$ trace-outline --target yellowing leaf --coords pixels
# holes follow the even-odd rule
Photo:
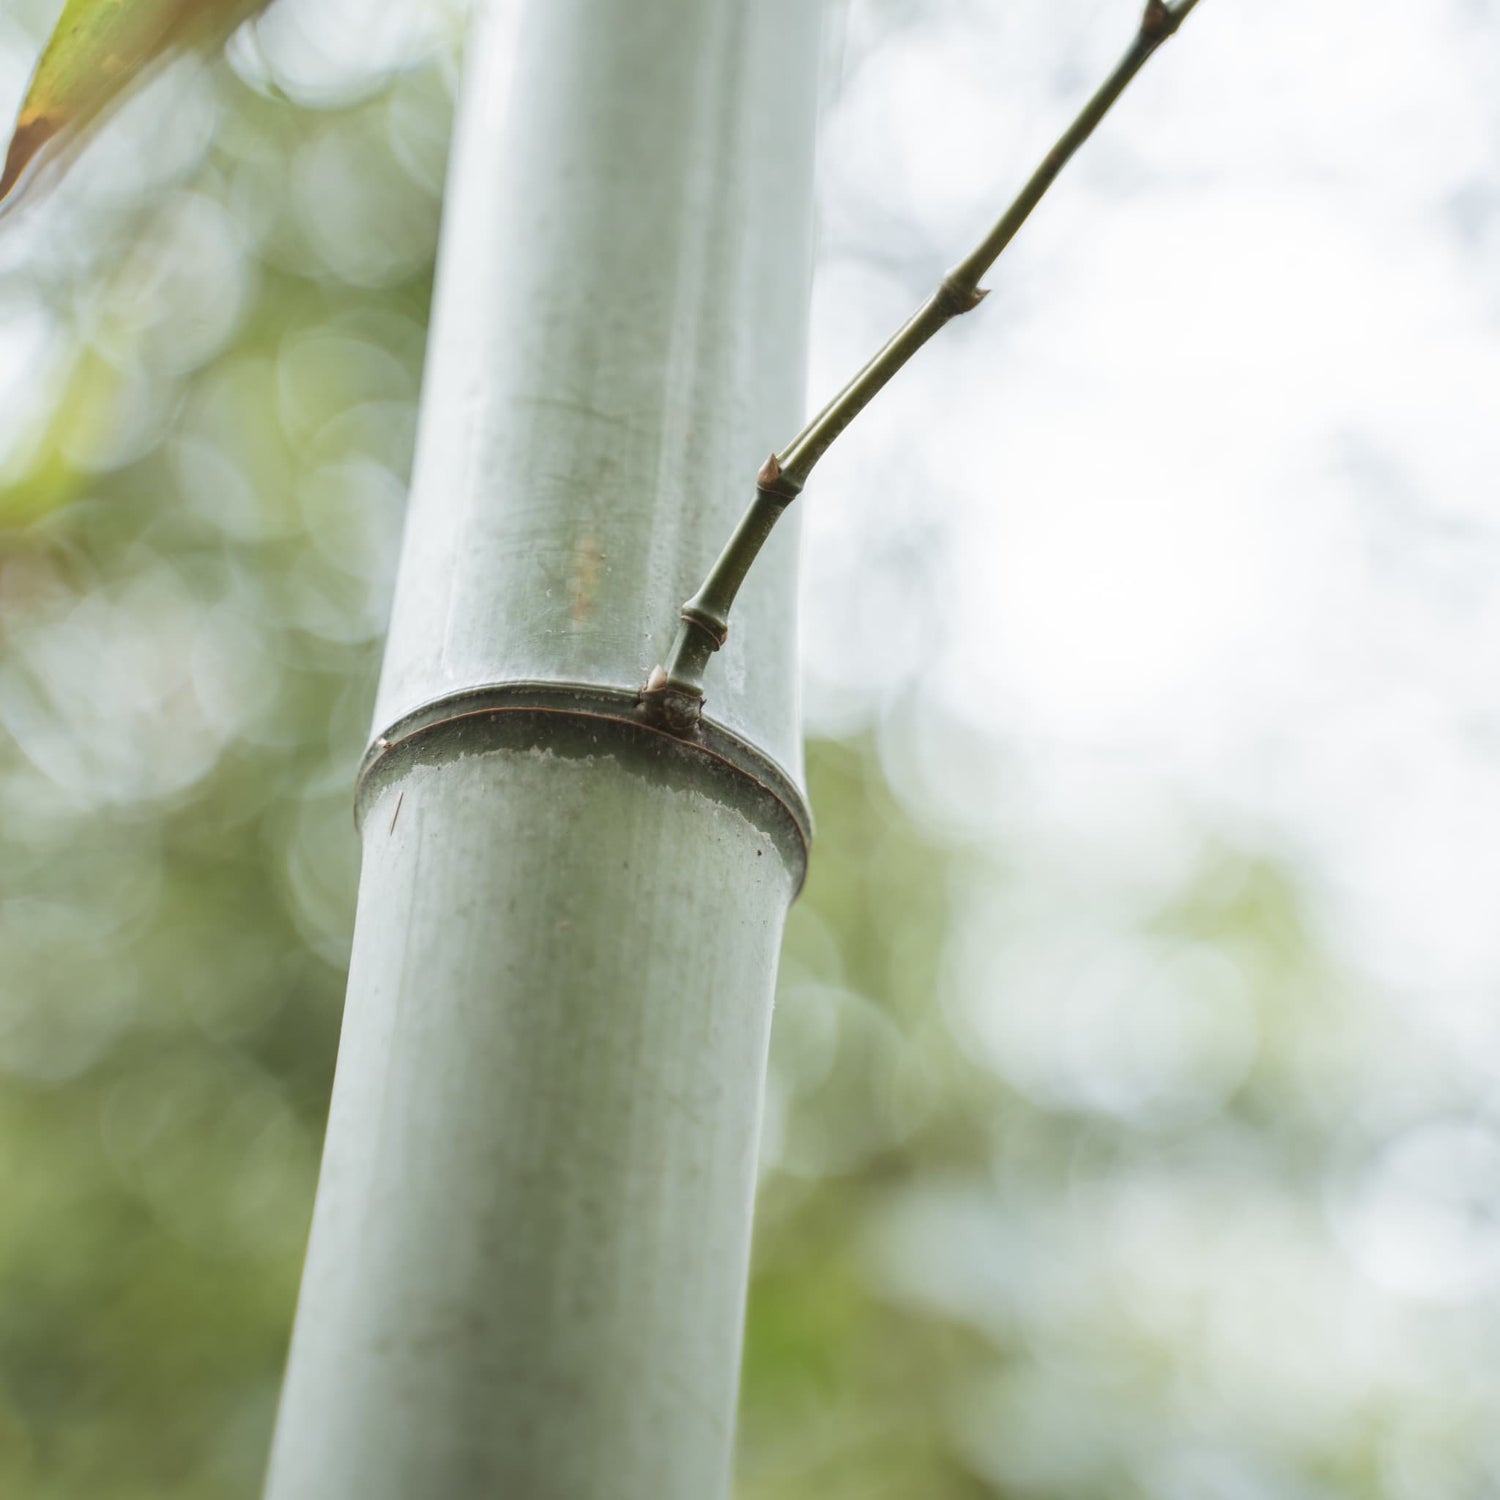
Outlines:
[[[0,175],[0,209],[7,207],[44,159],[73,140],[105,111],[150,65],[183,48],[209,46],[221,42],[244,20],[264,7],[269,0],[68,0],[33,76]]]

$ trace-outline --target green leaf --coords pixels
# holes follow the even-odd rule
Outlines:
[[[151,66],[178,50],[215,46],[225,40],[241,22],[265,7],[269,0],[68,0],[38,64],[25,97],[0,176],[0,212],[11,206],[43,162],[68,148]]]

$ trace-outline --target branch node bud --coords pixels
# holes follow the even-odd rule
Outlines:
[[[782,468],[778,455],[773,451],[758,472],[756,478],[756,488],[785,506],[794,500],[802,489],[801,481]]]
[[[636,701],[647,719],[680,738],[692,738],[697,734],[704,702],[703,695],[673,684],[664,668],[659,664],[652,669]]]
[[[679,618],[686,624],[699,630],[711,640],[713,650],[721,649],[729,635],[729,621],[719,611],[703,605],[696,600],[688,600],[680,609]]]
[[[1150,41],[1160,41],[1173,33],[1180,23],[1180,17],[1165,0],[1148,0],[1140,27],[1141,35]]]
[[[938,296],[948,317],[958,316],[973,310],[988,294],[988,289],[971,285],[957,278],[951,271],[940,283]]]

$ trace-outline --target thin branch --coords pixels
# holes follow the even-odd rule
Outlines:
[[[801,490],[815,465],[873,398],[942,326],[977,306],[988,293],[979,284],[1064,168],[1157,48],[1175,32],[1199,0],[1148,0],[1137,34],[1120,62],[1079,113],[984,240],[944,277],[938,288],[859,372],[779,453],[772,454],[757,476],[756,496],[699,590],[681,607],[681,624],[665,667],[655,667],[641,693],[643,707],[676,733],[690,734],[697,725],[704,699],[703,679],[708,661],[728,637],[730,608],[751,566],[782,512]]]

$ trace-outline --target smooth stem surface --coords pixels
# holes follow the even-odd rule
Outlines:
[[[788,822],[801,746],[792,678],[795,547],[772,544],[743,600],[750,652],[716,752],[640,725],[633,699],[656,651],[662,597],[679,597],[740,510],[732,482],[802,410],[820,7],[800,0],[479,0],[456,122],[413,489],[361,807],[364,854],[338,1071],[267,1491],[270,1500],[723,1500],[729,1483],[767,1040],[782,927],[805,862],[805,841]]]
[[[649,757],[615,753],[598,736],[492,745],[477,736],[464,754],[412,765],[366,805],[359,924],[315,1219],[270,1480],[271,1500],[716,1500],[727,1495],[763,1080],[777,952],[794,881],[783,852],[748,811],[722,804],[711,785],[662,775]]]
[[[740,587],[778,517],[805,484],[816,464],[859,414],[923,346],[949,321],[975,308],[987,293],[978,284],[1009,244],[1077,150],[1089,138],[1148,59],[1179,26],[1199,0],[1150,0],[1130,48],[1043,160],[1014,201],[977,247],[945,276],[939,286],[853,379],[762,469],[754,501],[700,588],[681,611],[681,624],[665,666],[655,669],[643,692],[643,702],[676,732],[690,732],[701,711],[707,663],[728,636],[728,615]],[[767,475],[775,481],[768,493]]]

